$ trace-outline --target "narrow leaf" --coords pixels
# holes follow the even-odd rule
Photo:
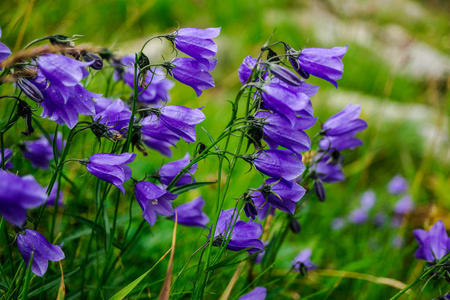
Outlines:
[[[64,275],[61,261],[59,261],[59,263],[61,271],[61,281],[57,297],[57,300],[64,300],[65,296],[65,292]]]
[[[215,143],[215,140],[214,139],[207,130],[203,127],[201,127],[205,132],[212,143]],[[219,150],[219,148],[217,144],[215,144],[214,147],[216,150]]]
[[[212,182],[197,182],[180,186],[178,187],[174,187],[169,191],[172,193],[176,194],[180,194],[188,191],[194,189],[207,185],[213,184],[217,183],[214,181]]]
[[[168,262],[168,267],[163,285],[160,294],[159,299],[164,300],[168,300],[170,296],[171,278],[172,277],[173,263],[175,250],[176,236],[177,223],[178,219],[176,209],[175,212],[175,222],[173,231],[172,244],[172,248],[171,246],[172,251],[170,255],[169,264]]]
[[[223,293],[220,298],[220,300],[227,300],[239,276],[239,273],[243,263],[241,262],[235,272],[229,283]]]

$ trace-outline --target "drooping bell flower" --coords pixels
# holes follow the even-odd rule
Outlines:
[[[215,86],[213,77],[211,75],[208,71],[210,71],[214,68],[216,64],[216,60],[210,59],[202,63],[192,58],[180,57],[182,58],[177,58],[163,66],[167,69],[168,73],[175,79],[180,82],[193,88],[199,98],[203,90],[209,89]]]
[[[339,157],[339,159],[335,160],[329,155],[324,155],[319,152],[313,166],[314,171],[322,182],[329,183],[334,183],[346,180],[342,169],[343,157]]]
[[[11,50],[4,44],[0,42],[0,63],[10,56],[11,54]],[[2,35],[2,31],[0,27],[0,39]]]
[[[335,47],[330,49],[318,48],[309,48],[303,49],[298,57],[298,64],[294,63],[292,65],[299,75],[305,78],[309,78],[309,74],[331,82],[337,89],[338,85],[336,81],[342,78],[343,71],[343,67],[342,59],[346,53],[348,48],[348,45],[344,47]]]
[[[308,248],[299,253],[294,259],[292,262],[292,267],[295,272],[299,272],[303,275],[305,275],[307,270],[308,271],[314,269],[318,267],[311,261],[312,250]]]
[[[172,157],[172,152],[171,148],[172,144],[166,141],[153,138],[143,134],[142,136],[142,140],[143,144],[152,149],[153,149],[157,151],[163,155],[168,157]]]
[[[294,214],[297,202],[303,197],[306,191],[305,189],[294,181],[289,181],[282,179],[278,180],[272,178],[267,180],[265,184],[260,187],[256,193],[252,193],[255,198],[254,201],[259,204],[259,203],[267,201],[271,206],[276,208],[287,213]]]
[[[86,165],[87,170],[93,175],[101,179],[102,180],[114,185],[121,190],[123,194],[125,194],[125,190],[123,186],[124,182],[130,179],[132,174],[131,169],[127,164],[132,162],[136,158],[136,154],[134,153],[113,154],[107,153],[99,153],[93,155],[85,160],[80,160],[81,163]]]
[[[122,129],[128,127],[131,116],[131,112],[129,108],[125,105],[121,99],[116,99],[115,101],[105,98],[97,98],[95,104],[96,115],[94,116],[94,120],[98,120],[102,124],[109,127],[111,129],[120,131]]]
[[[350,212],[348,219],[351,223],[358,224],[365,224],[369,216],[367,211],[362,208],[358,207]]]
[[[246,57],[245,57],[243,61],[238,70],[238,75],[240,80],[242,84],[245,84],[249,78],[252,72],[252,69],[255,67],[257,59],[252,57],[250,55]]]
[[[399,215],[404,215],[409,213],[413,210],[414,206],[414,203],[410,195],[405,195],[397,201],[394,208],[394,212]]]
[[[402,194],[406,192],[408,188],[408,183],[405,178],[398,174],[392,178],[388,185],[388,192],[393,195],[397,195]]]
[[[206,226],[209,222],[209,218],[202,210],[204,206],[205,202],[200,196],[187,203],[177,206],[175,210],[177,213],[177,219],[178,223],[187,226],[193,226],[206,228]],[[175,220],[175,214],[172,219]]]
[[[263,125],[264,140],[268,143],[270,149],[277,149],[279,145],[301,156],[301,152],[309,151],[311,143],[308,135],[304,131],[293,129],[291,123],[283,117],[277,114],[270,114],[269,112],[261,111],[255,114],[255,117],[260,118]]]
[[[182,28],[178,30],[173,34],[166,35],[165,37],[174,43],[175,47],[180,51],[200,61],[206,59],[211,59],[216,55],[217,51],[217,46],[212,39],[217,37],[220,33],[221,29],[220,27],[218,28],[209,28],[205,29],[189,28]]]
[[[419,250],[418,248],[414,255],[417,259],[419,259],[427,261],[431,263],[435,263],[450,252],[450,239],[447,234],[444,224],[440,219],[431,227],[429,231],[421,229],[417,229],[413,230],[414,237],[415,237],[419,245]]]
[[[254,290],[240,297],[238,300],[262,300],[266,299],[267,292],[266,288],[262,287],[256,287]]]
[[[372,190],[366,190],[362,195],[360,201],[360,207],[365,210],[368,211],[370,211],[373,207],[375,205],[376,199],[376,195],[374,191]]]
[[[142,215],[147,222],[152,226],[155,224],[158,215],[168,217],[173,215],[174,213],[172,206],[172,201],[176,199],[177,195],[171,193],[166,190],[161,188],[154,184],[146,181],[143,181],[136,184],[135,191],[135,195],[138,202],[140,206],[143,211]]]
[[[178,175],[178,173],[190,163],[190,156],[188,152],[181,160],[170,162],[162,166],[159,172],[159,178],[162,184],[169,185],[172,180]],[[197,168],[197,164],[193,164],[187,173],[183,175],[180,179],[174,186],[179,186],[196,182],[192,175],[196,172]]]
[[[30,141],[25,141],[21,147],[25,158],[29,160],[34,168],[39,168],[44,170],[48,170],[50,163],[50,161],[54,158],[53,147],[49,142],[45,136],[41,136],[38,140]],[[62,134],[58,132],[56,144],[57,150],[61,153],[64,143],[62,139]]]
[[[5,164],[4,165],[5,169],[10,169],[14,167],[10,160],[13,154],[13,151],[11,149],[5,148],[3,153],[4,155]],[[2,160],[1,151],[0,153],[0,166],[2,162]]]
[[[263,152],[259,151],[254,155],[242,157],[245,159],[253,163],[257,170],[266,175],[277,179],[282,178],[286,180],[293,180],[301,175],[305,169],[305,167],[300,157],[291,152],[287,150],[267,150]]]
[[[264,244],[259,239],[262,233],[262,225],[250,220],[247,223],[239,220],[238,212],[233,209],[226,210],[222,210],[215,230],[213,244],[215,246],[219,246],[228,238],[230,238],[226,248],[233,251],[239,251],[251,247],[253,247],[247,251],[251,254],[264,249]]]
[[[65,258],[64,253],[61,248],[62,245],[54,245],[49,242],[43,235],[36,231],[29,229],[25,229],[24,234],[19,233],[17,237],[17,244],[20,254],[28,266],[30,262],[32,256],[33,257],[31,271],[38,276],[42,276],[46,273],[48,266],[48,261],[59,261]]]
[[[0,213],[5,220],[17,226],[21,226],[25,223],[27,215],[27,210],[38,207],[44,204],[48,198],[44,188],[36,181],[32,175],[29,175],[22,177],[0,170],[0,189],[2,192],[0,195]]]
[[[56,181],[55,184],[53,186],[47,201],[46,205],[51,206],[55,206],[57,202],[58,203],[58,207],[64,207],[63,198],[64,197],[63,194],[62,190],[60,190],[58,195],[57,196],[58,189],[58,185]],[[46,190],[48,187],[47,185]]]

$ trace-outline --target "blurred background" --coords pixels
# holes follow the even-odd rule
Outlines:
[[[427,228],[441,218],[450,229],[450,178],[450,140],[449,136],[450,94],[450,2],[446,0],[415,1],[401,0],[244,1],[201,1],[82,0],[72,1],[2,1],[0,12],[1,40],[15,52],[35,38],[55,34],[81,34],[85,36],[79,42],[110,48],[120,54],[136,53],[149,36],[173,31],[178,27],[222,27],[221,35],[215,40],[218,46],[218,65],[212,73],[217,86],[197,98],[193,90],[177,82],[171,93],[171,103],[203,108],[207,119],[202,125],[216,137],[229,119],[230,106],[225,100],[233,99],[240,87],[236,71],[246,55],[257,56],[260,48],[275,31],[273,41],[281,40],[296,48],[350,46],[343,60],[345,67],[338,91],[329,83],[313,77],[309,82],[320,85],[320,90],[312,100],[315,111],[320,120],[310,132],[318,132],[321,123],[350,103],[362,105],[362,117],[370,125],[365,132],[358,134],[365,144],[346,157],[346,182],[327,186],[327,202],[310,201],[305,205],[300,220],[302,231],[299,235],[290,234],[288,244],[282,250],[281,269],[288,268],[292,258],[301,250],[309,247],[313,249],[313,260],[320,268],[337,271],[311,273],[306,279],[296,278],[288,289],[279,288],[279,294],[287,299],[365,299],[386,299],[399,290],[360,274],[390,278],[408,283],[421,273],[424,264],[412,257],[417,245],[411,232],[415,228]],[[394,208],[400,198],[387,193],[387,184],[397,173],[406,178],[414,208],[399,223],[393,226]],[[363,192],[370,189],[376,194],[376,202],[365,224],[354,225],[348,216],[358,206]],[[260,178],[255,177],[248,182],[247,166],[242,164],[232,185],[230,197],[238,197],[247,188],[257,186]],[[168,44],[154,41],[150,47],[154,52],[148,53],[152,60],[174,57]],[[145,164],[134,165],[143,174],[167,161],[152,152]],[[409,299],[429,299],[447,291],[429,283],[424,291],[415,294]],[[135,247],[147,250],[172,229],[164,229],[154,233]],[[217,175],[200,164],[196,177],[205,181]],[[179,144],[173,158],[182,158],[187,150],[192,153],[195,145]],[[214,187],[202,189],[203,199],[214,198]],[[131,279],[145,271],[137,268],[125,276]],[[385,214],[385,222],[374,225],[375,216]],[[199,139],[208,141],[206,135],[198,129]],[[152,258],[161,256],[143,253],[142,257]],[[338,271],[355,272],[352,276]],[[192,198],[197,191],[184,197]]]

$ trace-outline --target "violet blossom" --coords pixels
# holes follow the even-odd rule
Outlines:
[[[213,58],[217,52],[217,46],[212,39],[217,37],[220,33],[221,29],[220,27],[218,28],[209,28],[205,29],[189,28],[182,28],[178,30],[173,34],[166,35],[166,38],[172,41],[177,49],[182,52],[200,61]]]
[[[292,263],[292,267],[295,273],[296,272],[300,272],[303,276],[307,271],[312,270],[317,268],[317,267],[311,260],[312,251],[309,247],[299,253],[293,260]]]
[[[444,224],[440,219],[431,227],[429,231],[421,229],[417,229],[413,230],[414,237],[415,237],[419,245],[419,250],[418,248],[414,255],[417,259],[419,259],[427,261],[431,263],[435,263],[450,252],[450,239],[447,234]]]
[[[64,207],[63,198],[64,197],[63,194],[62,189],[60,190],[58,195],[57,196],[58,188],[58,184],[56,181],[55,184],[53,186],[47,201],[46,205],[51,206],[55,206],[57,202],[59,208],[60,207]],[[48,186],[45,188],[48,189]]]
[[[4,44],[0,42],[0,63],[10,56],[11,54],[11,50]],[[0,39],[2,35],[2,31],[0,27]]]
[[[131,112],[129,108],[125,105],[121,99],[112,100],[105,98],[98,98],[95,102],[95,110],[96,114],[93,119],[98,121],[102,124],[112,129],[120,131],[123,127],[124,128],[128,127],[131,116]]]
[[[399,215],[404,215],[409,213],[413,210],[414,206],[414,203],[410,195],[405,195],[397,201],[394,208],[394,212]]]
[[[2,192],[0,195],[0,213],[5,220],[17,226],[21,226],[25,223],[27,215],[27,210],[44,205],[47,199],[47,195],[44,188],[36,181],[32,175],[29,175],[22,177],[0,170],[0,189]]]
[[[391,179],[391,180],[388,185],[388,192],[393,195],[397,195],[405,193],[408,189],[408,183],[405,178],[398,174]]]
[[[204,206],[205,202],[201,196],[196,198],[189,202],[177,206],[175,210],[177,214],[177,219],[178,223],[187,226],[193,226],[206,228],[206,226],[209,222],[209,218],[202,210]],[[175,214],[172,219],[175,220]]]
[[[171,193],[166,190],[161,188],[154,184],[146,181],[142,181],[137,183],[135,189],[135,195],[138,202],[143,212],[142,215],[147,222],[152,226],[155,224],[158,215],[167,217],[172,216],[174,212],[172,206],[172,201],[176,199],[177,195]]]
[[[38,140],[30,141],[25,141],[21,148],[23,152],[25,158],[29,160],[34,168],[39,168],[44,170],[48,170],[50,163],[50,161],[54,158],[53,147],[49,142],[45,136],[41,136]],[[62,140],[62,134],[58,132],[57,137],[56,144],[56,148],[60,155],[65,144],[65,141]],[[53,136],[50,137],[53,139]]]
[[[267,292],[266,288],[262,287],[255,287],[254,290],[246,294],[237,299],[240,300],[262,300],[266,299]]]
[[[185,153],[187,154],[180,160],[175,161],[167,163],[168,164],[163,165],[159,171],[159,178],[162,184],[169,185],[174,178],[178,175],[178,173],[190,163],[190,157],[189,153]],[[191,166],[188,172],[183,175],[174,186],[179,186],[196,182],[192,175],[196,172],[197,168],[197,163]]]
[[[42,276],[46,273],[48,266],[48,261],[59,261],[65,258],[64,252],[60,249],[62,245],[54,245],[49,242],[43,235],[36,231],[29,229],[25,229],[24,234],[18,234],[17,239],[17,244],[20,254],[28,266],[30,262],[32,256],[33,257],[31,271],[38,276]]]
[[[144,134],[142,134],[142,140],[143,144],[150,148],[155,150],[162,154],[163,155],[168,157],[172,157],[172,152],[171,148],[172,144],[166,141],[153,138],[148,136]]]
[[[107,153],[99,153],[93,155],[86,160],[81,160],[80,162],[86,165],[87,170],[92,174],[102,180],[112,184],[119,188],[122,193],[125,194],[125,190],[123,186],[124,182],[130,179],[132,174],[131,169],[127,164],[132,162],[136,158],[136,154],[134,153],[113,154]]]
[[[239,251],[251,247],[253,247],[247,251],[251,254],[264,249],[264,245],[259,239],[262,233],[262,225],[258,223],[250,221],[248,223],[239,220],[238,212],[232,208],[227,210],[222,210],[221,214],[220,214],[214,235],[213,245],[220,246],[225,240],[229,238],[229,241],[226,248],[233,251]]]
[[[5,148],[3,149],[4,161],[5,159],[4,169],[10,169],[14,168],[14,167],[10,160],[13,154],[13,152],[11,149]],[[0,166],[2,162],[2,156],[0,151]]]
[[[293,180],[301,175],[305,169],[305,167],[300,157],[291,152],[287,150],[267,150],[263,152],[259,151],[254,155],[250,157],[242,157],[245,159],[252,161],[257,170],[266,175],[275,178],[282,178],[286,180]]]

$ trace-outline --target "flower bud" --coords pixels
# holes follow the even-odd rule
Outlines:
[[[291,229],[293,233],[297,234],[301,232],[301,225],[299,221],[297,219],[293,218],[292,217],[290,224],[289,223],[289,228]]]
[[[326,198],[326,192],[322,182],[320,180],[316,180],[315,182],[314,180],[314,191],[317,196],[319,200],[319,201],[324,202]]]
[[[91,68],[95,70],[101,70],[103,67],[103,63],[102,58],[94,54],[86,52],[87,51],[82,51],[81,54],[82,57],[85,62],[90,62],[94,61],[94,63],[90,65]]]
[[[41,92],[32,82],[27,79],[23,78],[19,78],[17,82],[17,84],[22,91],[23,91],[25,95],[35,102],[40,103],[44,100],[44,98]]]

